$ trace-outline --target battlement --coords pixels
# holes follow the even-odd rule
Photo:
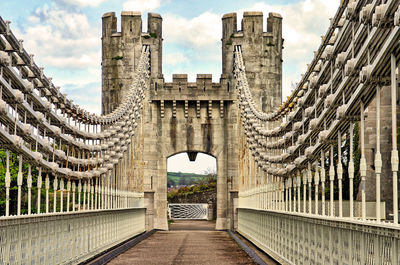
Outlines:
[[[143,32],[142,27],[142,17],[140,12],[130,11],[121,11],[121,32],[118,32],[117,27],[117,20],[115,12],[111,12],[105,13],[102,17],[102,38],[115,37],[124,37],[122,38],[131,37],[142,37],[146,39],[153,38],[158,39],[162,38],[162,18],[159,14],[153,13],[148,13],[148,23],[147,32]]]
[[[211,100],[216,101],[220,100],[231,101],[235,98],[234,91],[228,89],[227,82],[215,83],[217,82],[212,82],[212,74],[197,74],[196,82],[188,82],[188,78],[187,74],[173,74],[173,81],[164,83],[156,86],[151,86],[149,98],[150,101],[169,100],[174,100],[181,101],[197,99],[197,100],[206,101]]]
[[[188,79],[187,74],[173,74],[173,81],[164,83],[164,88],[169,89],[171,89],[181,91],[188,89],[194,90],[195,89],[203,91],[219,89],[221,87],[221,83],[213,83],[212,80],[212,75],[210,74],[197,74],[196,81],[197,82],[188,82]]]
[[[222,21],[223,35],[223,39],[228,39],[234,37],[244,37],[252,35],[256,35],[273,36],[277,34],[281,34],[279,28],[281,26],[282,16],[277,13],[269,13],[267,20],[267,31],[263,33],[263,13],[256,11],[249,12],[243,12],[243,18],[241,22],[241,28],[242,29],[238,30],[237,25],[237,13],[228,13],[222,16]]]
[[[117,106],[130,86],[138,63],[143,45],[150,45],[150,78],[149,101],[174,100],[182,101],[199,100],[212,101],[225,100],[232,101],[235,97],[235,83],[233,72],[234,46],[239,44],[242,48],[242,53],[250,86],[257,105],[264,111],[270,111],[281,103],[282,46],[282,17],[275,13],[269,13],[267,20],[266,31],[263,30],[263,12],[244,12],[240,30],[237,29],[237,13],[229,13],[222,16],[222,74],[219,83],[212,83],[212,74],[198,74],[194,82],[188,82],[187,74],[174,74],[172,82],[164,82],[162,70],[162,17],[158,14],[148,12],[148,23],[147,32],[143,32],[142,25],[142,16],[140,12],[124,11],[121,14],[121,31],[118,33],[118,22],[114,12],[105,13],[102,18],[102,39],[103,113],[109,113]]]

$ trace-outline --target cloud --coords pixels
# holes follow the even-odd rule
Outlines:
[[[168,158],[167,161],[167,172],[178,172],[191,173],[202,174],[214,172],[217,173],[216,160],[215,158],[209,155],[202,153],[197,153],[196,161],[192,162],[189,161],[187,153],[180,153],[175,155]]]
[[[164,69],[165,75],[167,79],[174,73],[187,73],[189,81],[195,81],[196,77],[196,73],[211,73],[213,76],[213,81],[218,82],[220,74],[221,54],[221,15],[210,12],[205,12],[196,17],[190,18],[186,18],[173,14],[167,14],[163,16],[163,26],[164,48],[165,53],[164,60],[167,65]],[[178,54],[183,54],[178,56],[175,58],[173,57]],[[179,64],[184,63],[184,65]]]
[[[28,18],[29,26],[22,30],[17,30],[18,37],[24,39],[24,47],[30,52],[35,53],[35,60],[46,67],[71,68],[78,69],[76,68],[84,69],[88,67],[96,67],[100,65],[101,47],[101,43],[100,38],[101,34],[100,25],[97,27],[90,24],[86,15],[75,11],[70,11],[61,9],[56,6],[52,7],[45,6],[35,10],[33,14]]]
[[[53,81],[56,86],[61,86],[61,90],[67,93],[69,98],[73,99],[77,103],[82,105],[89,110],[99,113],[100,109],[101,85],[101,74],[100,70],[101,56],[101,25],[97,23],[93,25],[89,22],[88,17],[80,11],[73,9],[66,9],[57,4],[50,6],[46,5],[37,9],[27,18],[27,22],[24,29],[18,28],[13,28],[14,33],[17,37],[24,40],[24,47],[28,52],[35,55],[34,59],[38,66],[44,66],[46,76],[53,77]],[[88,93],[82,93],[82,91],[90,91],[91,97],[85,97]]]
[[[88,6],[95,7],[108,0],[56,0],[59,2],[67,5],[79,7],[84,7]]]
[[[177,53],[169,53],[164,56],[164,62],[169,65],[174,66],[178,64],[185,63],[189,61],[187,57],[183,54],[179,52],[175,52]]]
[[[87,83],[72,83],[64,85],[61,90],[62,92],[67,94],[67,97],[73,99],[74,103],[81,105],[87,110],[91,112],[98,113],[98,115],[101,111],[101,88],[99,82],[89,82]]]
[[[152,11],[156,9],[161,6],[161,1],[159,0],[129,0],[123,4],[123,10],[128,11],[136,11],[143,12]]]
[[[169,14],[164,17],[163,26],[163,33],[166,38],[166,41],[181,44],[187,47],[192,47],[199,50],[204,48],[208,49],[213,48],[220,43],[221,33],[221,27],[216,26],[221,24],[221,20],[220,15],[209,12],[205,12],[200,15],[191,19],[184,18],[173,14]]]

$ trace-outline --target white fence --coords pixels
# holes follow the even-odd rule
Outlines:
[[[346,220],[342,218],[330,217],[312,216],[304,214],[286,213],[275,211],[238,208],[238,231],[244,236],[273,257],[283,263],[300,265],[301,264],[373,264],[398,265],[400,260],[400,228],[391,224],[380,223],[372,221],[368,222],[352,220]]]
[[[190,219],[194,220],[196,219],[203,220],[207,220],[208,218],[208,204],[203,204],[197,203],[199,204],[168,204],[168,214],[170,219]]]
[[[113,246],[145,231],[145,208],[127,208],[125,209],[103,210],[95,210],[90,212],[46,214],[15,217],[3,217],[0,221],[0,264],[75,264],[84,261]]]

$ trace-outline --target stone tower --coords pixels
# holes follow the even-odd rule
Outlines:
[[[237,28],[237,17],[236,13],[225,14],[222,19],[222,69],[223,77],[229,80],[233,80],[232,68],[233,64],[233,51],[235,45],[240,45],[242,49],[243,58],[246,68],[247,79],[252,92],[253,97],[260,110],[267,112],[271,112],[274,108],[279,107],[282,101],[282,51],[283,47],[282,30],[282,18],[279,14],[273,13],[269,13],[267,20],[267,32],[263,31],[263,12],[244,12],[240,32]]]
[[[142,20],[140,12],[123,11],[121,15],[121,32],[117,32],[117,19],[114,12],[104,14],[102,18],[102,113],[107,114],[116,108],[121,101],[121,98],[128,89],[132,81],[134,72],[140,57],[143,45],[150,45],[151,55],[151,78],[153,83],[163,79],[162,70],[162,19],[160,15],[152,13],[148,13],[148,32],[142,34]]]
[[[142,32],[142,22],[140,12],[122,12],[121,32],[117,32],[117,20],[114,13],[107,13],[103,15],[102,52],[102,110],[105,115],[116,108],[132,82],[133,74],[138,62],[143,45],[150,45],[151,71],[150,85],[143,106],[143,116],[131,145],[132,160],[128,162],[128,174],[139,177],[142,181],[127,184],[134,185],[145,192],[147,229],[167,229],[167,158],[178,153],[187,152],[193,155],[200,152],[214,156],[217,161],[217,212],[216,229],[226,229],[235,227],[235,206],[239,177],[243,163],[239,163],[243,156],[239,146],[239,111],[236,103],[237,93],[233,76],[233,57],[234,45],[241,45],[249,83],[254,97],[259,105],[260,110],[269,111],[281,105],[282,75],[282,19],[279,15],[271,13],[267,20],[267,32],[263,32],[263,14],[259,12],[245,12],[242,23],[242,30],[237,30],[236,15],[232,13],[223,16],[222,59],[222,74],[219,83],[214,83],[210,74],[198,74],[195,82],[188,82],[187,74],[174,74],[172,82],[165,82],[162,73],[162,19],[159,14],[148,13],[148,32]],[[252,161],[251,156],[247,156],[246,161]]]

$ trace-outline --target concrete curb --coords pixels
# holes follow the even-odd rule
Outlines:
[[[140,242],[146,239],[152,235],[158,230],[154,229],[150,231],[143,233],[132,238],[104,252],[93,259],[86,261],[80,264],[101,265],[102,265],[106,264],[119,255],[138,244]]]
[[[237,236],[230,230],[228,230],[229,235],[233,238],[236,242],[251,258],[256,264],[261,265],[268,265],[267,263],[258,256],[256,252],[255,252],[249,247]]]

